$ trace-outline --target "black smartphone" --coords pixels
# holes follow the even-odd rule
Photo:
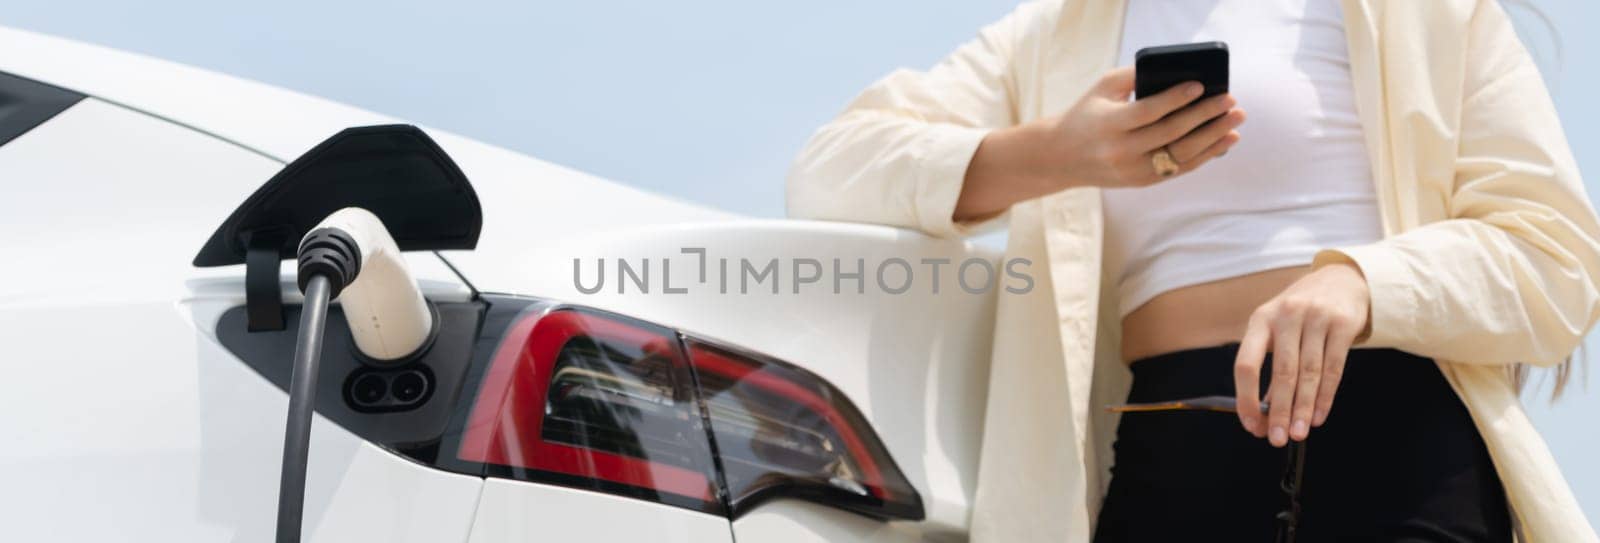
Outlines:
[[[1160,46],[1143,48],[1136,52],[1135,97],[1142,98],[1157,94],[1175,85],[1189,81],[1200,81],[1204,86],[1203,98],[1228,92],[1229,70],[1229,55],[1226,43],[1218,41]]]

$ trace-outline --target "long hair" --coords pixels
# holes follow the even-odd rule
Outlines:
[[[1556,93],[1564,64],[1564,49],[1560,34],[1553,20],[1531,0],[1500,0],[1511,18],[1519,36],[1530,52],[1552,94]],[[1559,364],[1540,373],[1539,385],[1541,389],[1546,378],[1551,379],[1551,402],[1558,400],[1571,380],[1575,366],[1582,368],[1580,381],[1586,385],[1588,370],[1585,345],[1581,343],[1578,349]],[[1532,365],[1518,363],[1511,366],[1509,371],[1513,382],[1520,394],[1531,379]]]

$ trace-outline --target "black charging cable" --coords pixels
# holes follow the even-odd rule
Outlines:
[[[338,229],[325,228],[314,231],[305,237],[298,250],[298,284],[305,298],[299,326],[289,389],[290,394],[281,469],[276,539],[278,543],[298,543],[301,537],[310,435],[315,405],[315,399],[328,305],[359,274],[360,260],[356,245],[349,235]]]

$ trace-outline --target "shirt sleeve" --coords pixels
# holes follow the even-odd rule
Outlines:
[[[1353,261],[1367,278],[1371,294],[1370,335],[1363,345],[1395,348],[1458,362],[1497,364],[1520,362],[1548,366],[1560,363],[1574,351],[1600,311],[1600,228],[1552,103],[1535,66],[1497,2],[1481,1],[1469,27],[1464,86],[1453,178],[1448,219],[1426,224],[1373,244],[1321,251],[1313,266]],[[1393,119],[1389,122],[1422,122],[1426,119]]]
[[[810,139],[790,169],[787,182],[787,207],[790,217],[875,223],[916,229],[938,237],[964,236],[978,225],[957,223],[951,220],[968,165],[982,140],[991,129],[1016,124],[1014,53],[1051,8],[1051,2],[1031,2],[981,30],[977,38],[962,46],[929,71],[898,70],[879,80],[855,98],[839,116],[819,129]]]

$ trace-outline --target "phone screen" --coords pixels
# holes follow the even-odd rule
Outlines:
[[[1204,97],[1228,93],[1228,50],[1225,42],[1201,42],[1195,43],[1150,47],[1139,50],[1135,56],[1136,69],[1135,96],[1141,98],[1159,93],[1175,85],[1188,81],[1200,81],[1205,87]]]

